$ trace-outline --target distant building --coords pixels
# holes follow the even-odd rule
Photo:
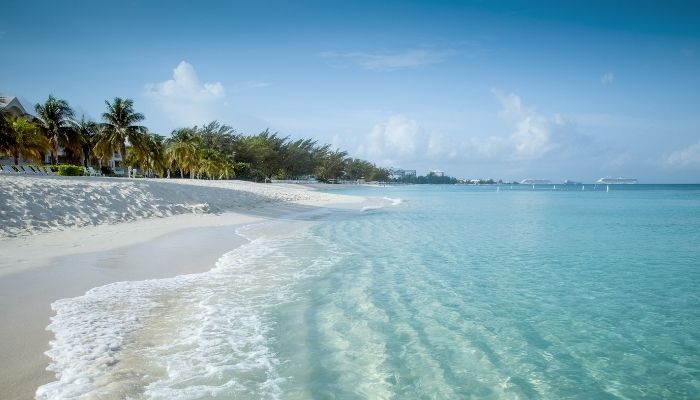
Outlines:
[[[20,102],[18,98],[14,97],[0,96],[0,111],[7,113],[14,116],[27,116],[31,119],[35,118],[29,114]]]
[[[390,168],[389,171],[389,178],[393,180],[399,180],[408,178],[412,177],[415,178],[417,174],[416,175],[416,170],[407,170],[395,168]]]
[[[434,176],[441,177],[445,176],[444,175],[444,171],[439,170],[435,169],[437,170],[432,170],[428,173]]]

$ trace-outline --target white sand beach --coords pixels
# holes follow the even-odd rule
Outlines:
[[[283,224],[298,218],[310,218],[319,213],[328,213],[341,208],[359,210],[366,199],[318,192],[303,186],[230,181],[118,179],[79,177],[0,176],[0,358],[0,399],[32,399],[37,387],[54,379],[53,373],[45,371],[50,359],[45,354],[53,334],[45,330],[53,313],[50,306],[55,300],[81,295],[91,288],[119,281],[161,278],[210,270],[219,256],[248,241],[236,233],[237,228],[261,221],[272,222],[268,229],[275,230],[275,221],[282,222],[277,229],[286,229]]]

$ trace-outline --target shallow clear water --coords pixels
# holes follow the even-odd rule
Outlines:
[[[40,388],[40,396],[61,398],[79,393],[134,398],[396,398],[590,399],[621,398],[700,398],[700,186],[636,186],[601,190],[551,190],[547,187],[501,187],[420,186],[352,189],[343,193],[403,199],[400,205],[353,214],[346,213],[290,228],[288,234],[260,238],[222,258],[212,272],[164,280],[115,284],[93,290],[85,296],[56,302],[54,369],[65,372],[60,381]]]

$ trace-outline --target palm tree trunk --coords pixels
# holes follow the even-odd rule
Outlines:
[[[126,146],[124,141],[121,146],[121,152],[122,166],[124,173],[124,177],[127,177],[128,175],[128,171],[126,167]]]
[[[58,139],[56,135],[53,135],[51,140],[52,150],[52,161],[54,165],[58,165]]]

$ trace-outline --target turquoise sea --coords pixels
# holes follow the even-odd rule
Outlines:
[[[156,281],[124,282],[96,288],[81,297],[55,302],[53,369],[64,372],[60,380],[39,388],[39,398],[68,398],[79,395],[109,398],[190,399],[209,398],[234,399],[700,399],[700,185],[638,185],[602,187],[558,187],[435,186],[359,187],[332,192],[394,199],[393,206],[317,216],[293,225],[285,234],[257,237],[249,244],[225,255],[211,272]]]

